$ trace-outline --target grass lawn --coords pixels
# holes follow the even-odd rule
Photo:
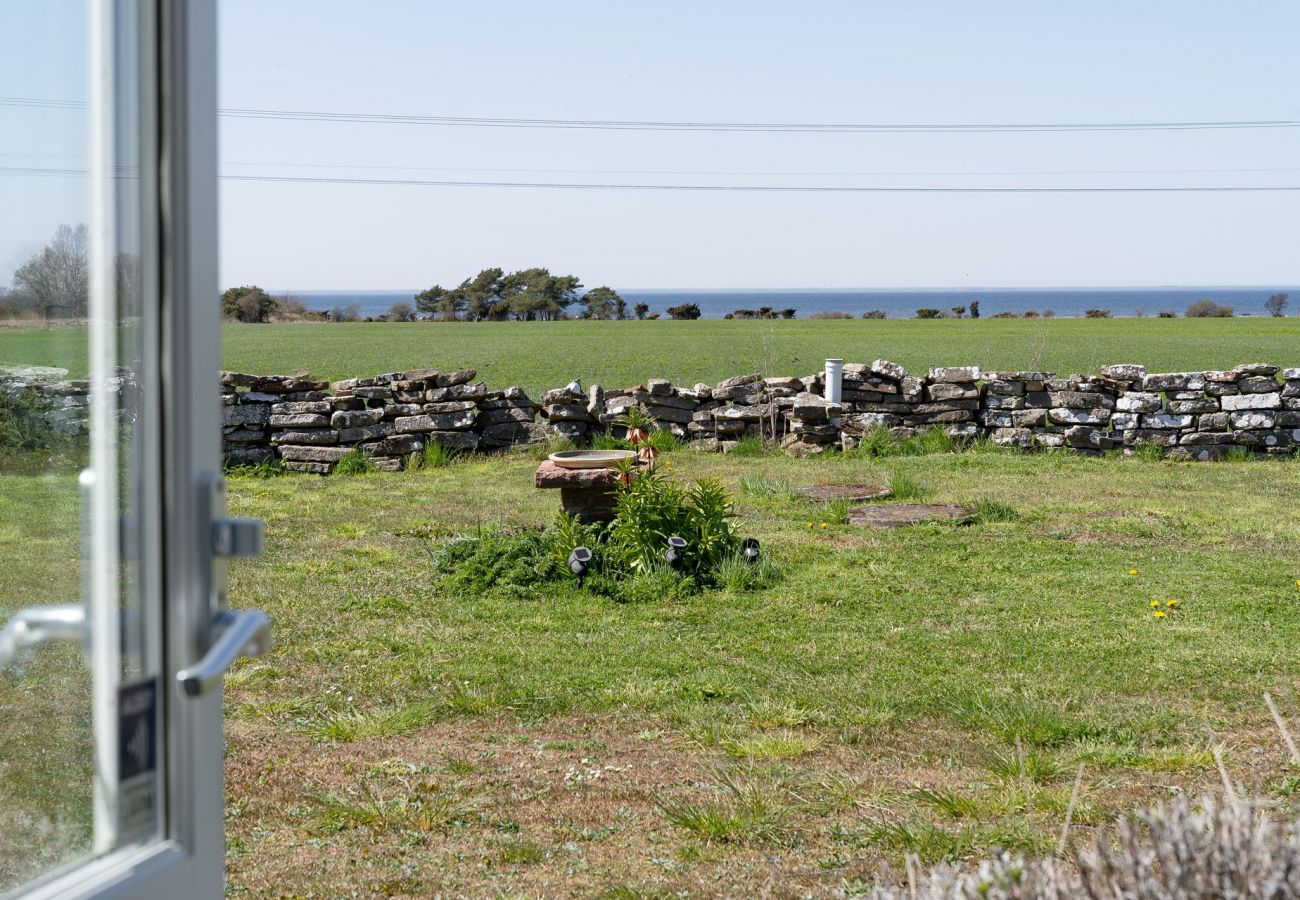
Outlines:
[[[580,377],[584,382],[627,387],[648,377],[667,377],[680,384],[712,382],[749,371],[796,376],[819,370],[827,356],[866,362],[885,356],[918,371],[933,365],[978,364],[990,369],[1044,369],[1065,373],[1089,373],[1110,362],[1137,362],[1154,371],[1200,370],[1259,359],[1294,366],[1300,340],[1300,317],[1215,319],[887,320],[696,321],[688,322],[383,323],[250,325],[228,324],[223,327],[223,367],[266,375],[304,370],[331,380],[415,367],[474,368],[495,388],[518,383],[534,394]],[[36,364],[72,367],[74,376],[85,374],[85,330],[67,327],[50,329],[0,328],[0,364]]]
[[[1295,722],[1300,623],[1300,466],[1290,460],[1196,464],[973,452],[877,460],[720,457],[681,450],[668,454],[680,479],[715,474],[737,492],[744,532],[759,537],[783,575],[772,587],[747,593],[708,591],[679,600],[618,604],[570,587],[467,595],[451,589],[425,552],[445,536],[549,522],[558,498],[530,486],[534,460],[521,456],[388,476],[232,478],[230,512],[268,520],[267,557],[233,567],[232,598],[274,616],[277,646],[267,658],[241,664],[227,681],[228,870],[232,895],[659,895],[853,892],[909,850],[928,860],[973,858],[996,847],[1049,852],[1058,839],[1078,764],[1085,764],[1072,841],[1140,804],[1217,785],[1207,728],[1225,744],[1231,777],[1283,803],[1298,786],[1261,696],[1269,690]],[[893,481],[937,502],[984,501],[984,522],[875,531],[841,524],[842,508],[808,506],[790,488],[822,482]],[[1158,620],[1148,604],[1175,598],[1180,604]]]

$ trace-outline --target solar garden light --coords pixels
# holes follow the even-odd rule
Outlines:
[[[688,544],[687,540],[679,536],[670,536],[668,540],[669,547],[664,551],[663,557],[665,562],[670,566],[676,568],[681,562],[683,558],[683,554]]]
[[[752,564],[757,563],[760,555],[760,546],[759,541],[755,538],[750,537],[743,540],[741,548],[741,554],[743,559],[748,563]]]
[[[591,550],[582,546],[578,546],[568,556],[568,566],[577,578],[578,587],[581,587],[593,555]]]

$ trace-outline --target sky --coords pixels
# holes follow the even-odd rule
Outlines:
[[[1280,2],[872,2],[674,2],[371,2],[220,0],[221,107],[410,115],[666,121],[871,123],[947,125],[1300,119],[1300,79],[1294,74],[1300,3]],[[1129,194],[743,193],[251,182],[226,179],[220,191],[222,284],[257,283],[276,290],[402,289],[457,282],[484,267],[545,267],[618,288],[1279,285],[1300,283],[1300,192]],[[997,186],[1300,185],[1300,128],[1046,133],[746,133],[526,129],[227,118],[220,120],[223,175],[427,180],[728,185]],[[85,73],[72,32],[80,1],[0,3],[0,28],[30,26],[35,39],[0,60],[0,95],[85,98]],[[0,216],[0,283],[64,221],[83,214],[85,185],[70,179],[2,177],[0,186],[25,214]],[[0,108],[0,164],[57,166],[86,151],[76,112]]]

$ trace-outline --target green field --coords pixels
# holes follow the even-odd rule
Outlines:
[[[573,896],[754,896],[774,882],[788,895],[856,895],[885,862],[971,860],[998,848],[1048,853],[1057,843],[1078,764],[1086,764],[1071,839],[1084,842],[1117,816],[1180,791],[1201,792],[1217,784],[1207,728],[1228,747],[1227,770],[1253,794],[1288,795],[1298,786],[1261,695],[1270,690],[1294,718],[1300,662],[1300,466],[1284,461],[1196,464],[972,452],[880,459],[737,458],[678,450],[667,455],[678,478],[717,475],[737,493],[743,533],[758,536],[783,575],[772,587],[620,603],[562,584],[525,591],[457,590],[426,555],[426,542],[548,522],[557,498],[531,486],[532,458],[502,458],[392,476],[232,478],[231,512],[268,520],[267,558],[235,567],[232,598],[273,615],[278,643],[269,657],[241,665],[228,682],[228,871],[233,895],[366,894],[513,896],[536,891]],[[843,524],[842,510],[807,504],[792,489],[817,482],[903,482],[937,502],[982,502],[997,514],[968,527],[932,524],[879,532]]]
[[[887,320],[700,321],[472,323],[228,324],[223,327],[223,367],[265,375],[304,370],[331,380],[417,367],[476,368],[492,387],[520,384],[533,393],[579,378],[584,382],[626,387],[650,377],[667,377],[680,384],[709,383],[749,371],[796,376],[818,371],[827,356],[867,362],[882,356],[919,370],[934,365],[977,364],[989,369],[1043,369],[1064,373],[1091,372],[1110,362],[1136,362],[1156,372],[1228,367],[1244,361],[1263,360],[1286,365],[1300,365],[1300,317],[1215,319]],[[85,374],[84,330],[76,329],[20,329],[0,328],[0,364],[60,365]]]

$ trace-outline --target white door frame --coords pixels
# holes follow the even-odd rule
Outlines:
[[[222,696],[220,689],[187,697],[179,690],[174,673],[199,661],[211,642],[213,614],[224,600],[219,570],[213,570],[213,517],[225,513],[211,502],[220,470],[219,328],[217,256],[217,99],[216,3],[212,0],[91,0],[92,95],[103,114],[95,125],[95,238],[105,236],[114,196],[114,147],[117,139],[139,140],[144,302],[144,370],[141,374],[142,420],[147,419],[140,477],[154,486],[137,526],[144,589],[161,615],[149,616],[162,654],[159,687],[163,742],[164,804],[160,834],[153,840],[109,852],[27,890],[27,897],[220,898],[224,892],[224,830]],[[139,134],[116,135],[113,96],[123,84],[139,88]],[[139,7],[135,47],[118,32],[123,8]]]

